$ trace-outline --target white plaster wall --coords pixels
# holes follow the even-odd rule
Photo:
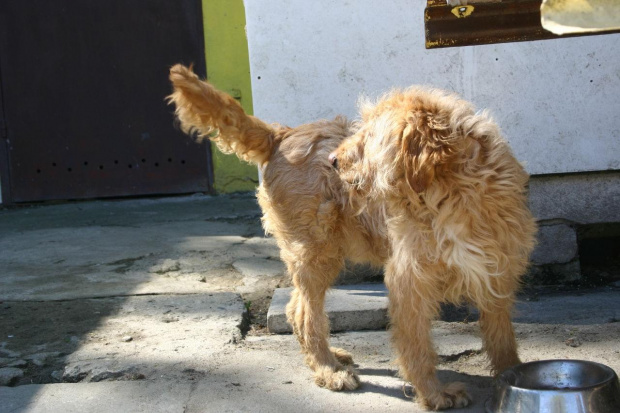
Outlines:
[[[375,96],[393,87],[405,87],[412,84],[426,84],[455,91],[474,103],[479,108],[488,108],[500,125],[519,159],[525,161],[527,170],[533,174],[620,169],[620,34],[459,48],[424,50],[423,10],[426,2],[422,0],[356,0],[344,1],[322,0],[245,0],[255,115],[267,121],[295,125],[340,114],[356,117],[356,100],[360,94]]]

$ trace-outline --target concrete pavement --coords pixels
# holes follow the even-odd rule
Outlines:
[[[534,299],[527,297],[517,302],[513,316],[513,323],[560,323],[568,325],[612,323],[620,319],[620,298],[615,287],[586,293],[575,292],[560,294],[539,296]],[[388,307],[387,290],[384,284],[359,284],[353,285],[334,286],[326,296],[325,310],[330,320],[331,332],[352,330],[376,330],[385,329],[388,324]],[[292,288],[276,288],[267,317],[267,326],[271,333],[291,333],[292,329],[286,320],[285,307],[289,300]],[[462,321],[466,318],[474,320],[478,318],[478,313],[474,307],[462,309],[464,316],[449,321]]]
[[[248,322],[247,313],[265,308],[276,288],[288,285],[274,240],[263,237],[259,220],[260,212],[251,195],[211,197],[207,196],[87,202],[39,206],[0,211],[0,374],[21,371],[22,377],[8,378],[9,386],[0,386],[0,412],[222,412],[419,411],[419,407],[404,395],[385,328],[375,324],[376,331],[350,331],[332,334],[331,343],[352,352],[363,384],[354,392],[337,393],[318,388],[303,363],[296,340],[292,335],[271,335]],[[515,327],[524,361],[546,358],[577,358],[598,361],[620,371],[619,288],[611,287],[588,292],[535,297],[522,303]],[[440,357],[440,379],[465,381],[475,402],[463,412],[483,412],[483,403],[492,393],[476,322],[436,322],[432,331]],[[361,302],[342,324],[362,322],[362,305],[382,300],[379,286],[348,287]]]

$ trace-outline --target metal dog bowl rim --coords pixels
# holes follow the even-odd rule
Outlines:
[[[606,394],[610,395],[610,391],[616,395],[609,399],[605,396],[592,406],[592,412],[603,412],[620,411],[620,382],[614,369],[604,364],[592,361],[575,359],[549,359],[529,362],[515,366],[504,371],[495,380],[494,391],[484,404],[484,411],[487,413],[508,412],[512,413],[517,405],[512,406],[509,401],[506,407],[510,406],[513,410],[502,408],[503,403],[499,404],[502,398],[500,394],[507,390],[514,391],[514,397],[519,398],[518,394],[527,397],[543,397],[553,397],[553,395],[561,395],[570,399],[578,394],[595,394],[604,389]],[[524,387],[510,384],[508,375],[511,373],[519,379],[518,371],[533,365],[550,365],[554,363],[567,363],[580,366],[598,369],[601,374],[602,378],[593,383],[586,386],[564,387],[553,387],[543,388],[544,384],[541,380],[541,388]],[[609,411],[609,407],[614,408]],[[538,411],[548,411],[543,409]],[[577,412],[583,410],[573,410]],[[540,404],[539,408],[544,406]]]
[[[595,383],[585,386],[564,388],[544,389],[539,389],[519,386],[511,384],[506,381],[507,385],[515,389],[519,389],[520,391],[543,392],[576,392],[589,390],[613,381],[617,376],[616,372],[610,367],[601,363],[586,360],[574,359],[548,359],[546,360],[540,360],[523,363],[508,369],[503,372],[498,376],[498,380],[506,373],[528,366],[540,364],[550,364],[558,362],[563,363],[570,363],[594,366],[602,369],[606,373],[607,377],[604,379]]]

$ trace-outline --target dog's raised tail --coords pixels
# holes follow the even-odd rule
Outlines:
[[[227,94],[216,89],[205,81],[200,80],[191,68],[178,64],[170,68],[170,78],[174,91],[168,98],[169,102],[173,102],[176,107],[175,113],[181,124],[181,128],[185,133],[197,135],[198,140],[207,138],[215,142],[219,149],[225,153],[235,153],[240,159],[260,165],[268,161],[273,149],[275,134],[274,128],[255,117],[247,115],[237,101]]]

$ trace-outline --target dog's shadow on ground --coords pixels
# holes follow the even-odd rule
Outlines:
[[[365,393],[375,393],[393,397],[400,399],[410,399],[415,397],[415,391],[410,383],[406,383],[400,378],[396,369],[384,368],[359,368],[358,366],[357,370],[362,379],[362,383],[356,392]],[[470,375],[449,370],[437,370],[438,379],[443,383],[454,382],[463,382],[471,393],[477,392],[478,389],[491,389],[493,384],[493,378],[489,376]],[[386,377],[390,378],[398,382],[398,386],[392,382],[384,384],[365,380],[363,376]]]

